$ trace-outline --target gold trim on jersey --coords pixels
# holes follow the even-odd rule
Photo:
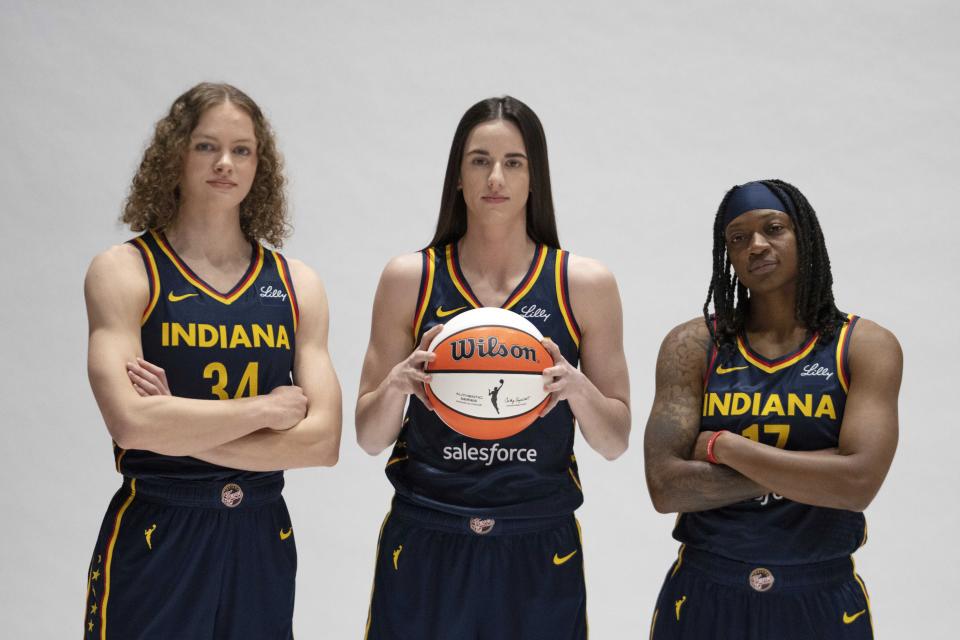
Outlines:
[[[840,330],[837,342],[836,355],[836,367],[838,378],[841,384],[843,391],[847,394],[849,385],[849,374],[846,368],[843,356],[849,337],[850,332],[854,318],[854,314],[848,314],[847,321]]]
[[[160,291],[160,279],[155,259],[149,247],[142,238],[138,237],[133,240],[141,251],[143,256],[147,259],[148,265],[148,277],[151,281],[151,294],[149,302],[142,315],[141,320],[141,327],[145,324],[152,313],[159,299]]]
[[[538,255],[536,259],[536,266],[533,272],[521,289],[508,299],[503,308],[509,310],[521,300],[531,289],[537,281],[541,273],[548,254],[548,250],[546,246],[542,245],[538,247]]]
[[[453,250],[454,246],[452,242],[445,247],[445,259],[449,275],[452,281],[464,299],[474,307],[479,308],[483,306],[467,289],[458,276],[453,261]]]
[[[682,564],[683,559],[683,555],[686,545],[682,544],[679,550],[678,554],[678,558],[675,565],[673,570],[671,573],[670,578],[674,577],[679,570]]]
[[[581,549],[583,549],[583,537],[581,525],[578,519],[574,517]],[[589,638],[589,621],[585,606],[584,610],[586,638]],[[584,582],[586,581],[586,575],[585,560],[581,554],[581,565]]]
[[[426,249],[426,272],[423,276],[424,280],[423,297],[418,308],[415,313],[413,328],[413,337],[415,345],[419,340],[419,335],[423,320],[429,306],[435,274],[435,249],[433,247]]]
[[[382,523],[378,537],[378,541],[376,550],[373,583],[371,587],[370,603],[368,609],[368,617],[365,629],[364,640],[367,640],[372,622],[372,607],[376,580],[377,566],[379,562],[382,539],[383,533],[392,511],[389,511],[386,515]]]
[[[132,502],[136,494],[136,479],[131,480],[130,494],[118,512],[116,517],[112,535],[106,551],[104,592],[100,609],[101,622],[100,631],[101,640],[106,640],[107,634],[107,612],[111,583],[112,558],[119,532],[121,521],[125,512]]]
[[[299,307],[295,295],[294,289],[292,285],[292,277],[288,272],[282,259],[276,251],[270,251],[274,258],[280,278],[286,289],[291,309],[294,334],[297,330],[299,321]]]
[[[230,305],[243,295],[256,280],[259,275],[264,263],[264,247],[257,242],[253,269],[248,271],[242,281],[226,296],[215,290],[190,272],[188,268],[167,244],[165,240],[155,231],[150,231],[158,245],[185,279],[208,296],[226,305]]]
[[[809,340],[798,352],[784,360],[766,363],[758,359],[752,355],[746,345],[742,336],[737,336],[737,345],[740,352],[748,362],[766,373],[774,373],[793,365],[807,356],[813,349],[819,338],[818,334],[814,334]]]
[[[871,637],[874,635],[873,630],[872,613],[869,595],[863,582],[859,575],[856,573],[855,562],[852,556],[850,558],[852,567],[852,571],[854,579],[860,587],[864,595],[867,606],[867,616],[869,620],[871,628]]]
[[[558,301],[558,306],[568,331],[577,348],[579,349],[580,343],[580,335],[573,323],[573,314],[572,309],[569,305],[569,301],[564,293],[563,278],[563,268],[564,254],[569,253],[557,248],[555,262],[555,288]]]

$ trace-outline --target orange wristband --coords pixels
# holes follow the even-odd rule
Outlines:
[[[728,433],[728,430],[721,430],[716,432],[708,439],[706,447],[706,457],[707,461],[713,464],[721,464],[714,454],[714,448],[716,440],[723,434]]]

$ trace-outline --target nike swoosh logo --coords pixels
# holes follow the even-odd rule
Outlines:
[[[462,306],[452,310],[444,311],[442,305],[437,307],[436,312],[436,317],[441,318],[446,317],[468,308],[467,306]]]
[[[716,374],[721,375],[735,371],[740,370],[747,369],[747,366],[741,366],[728,368],[724,368],[718,365],[716,369]]]
[[[851,616],[844,612],[843,619],[844,624],[850,624],[853,622],[865,613],[866,613],[866,608],[856,613]]]
[[[197,293],[190,293],[179,295],[174,294],[171,290],[168,296],[168,300],[171,302],[177,302],[190,297],[197,296]]]
[[[570,553],[560,558],[556,552],[553,558],[553,563],[558,566],[562,565],[571,559],[577,552],[577,550],[575,550]]]
[[[279,533],[279,536],[281,540],[285,540],[289,538],[292,534],[292,527],[288,528],[285,532],[282,528]]]

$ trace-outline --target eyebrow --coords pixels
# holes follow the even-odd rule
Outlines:
[[[468,151],[466,155],[477,154],[475,155],[492,156],[489,152],[483,149],[476,149]],[[524,154],[519,152],[513,152],[505,154],[505,157],[510,158],[521,158],[525,159],[528,157]]]
[[[198,133],[191,137],[198,138],[202,138],[217,141],[218,139],[214,136],[207,134],[202,133]],[[255,140],[245,138],[233,140],[231,144],[245,143],[250,144],[255,143]]]

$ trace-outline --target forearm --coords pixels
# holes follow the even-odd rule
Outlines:
[[[680,459],[676,458],[653,472],[648,466],[647,481],[652,501],[657,511],[663,513],[702,511],[727,506],[771,492],[762,485],[730,468],[701,461]]]
[[[879,486],[866,471],[862,456],[855,454],[843,455],[833,449],[822,451],[792,451],[780,449],[731,434],[725,434],[715,440],[714,454],[721,463],[790,500],[811,505],[862,512],[873,498]]]
[[[247,398],[231,400],[204,400],[165,396],[131,397],[114,410],[103,412],[109,430],[120,447],[127,449],[142,449],[175,456],[191,455],[242,437],[270,424],[266,403],[259,398]]]
[[[631,412],[626,403],[618,399],[605,397],[588,379],[584,378],[585,382],[582,392],[567,399],[572,411],[588,444],[607,459],[612,460],[619,457],[628,447],[631,420]]]
[[[389,375],[377,388],[363,395],[358,399],[355,417],[357,440],[362,449],[371,455],[377,455],[396,441],[402,426],[403,411],[407,398],[390,380]]]
[[[340,422],[330,417],[325,420],[318,416],[305,419],[290,429],[283,431],[262,429],[237,439],[198,453],[194,457],[215,464],[236,469],[263,472],[315,466],[333,466],[338,461],[340,440]]]

